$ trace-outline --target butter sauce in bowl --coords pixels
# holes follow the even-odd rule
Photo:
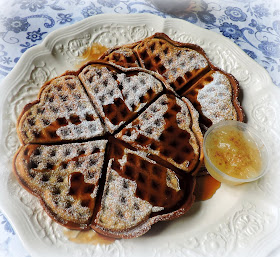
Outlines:
[[[256,180],[263,176],[267,172],[269,160],[268,150],[266,145],[260,134],[248,124],[236,121],[222,121],[210,127],[207,131],[204,136],[203,148],[205,157],[205,165],[209,173],[216,179],[221,182],[224,182],[228,184],[235,185]]]

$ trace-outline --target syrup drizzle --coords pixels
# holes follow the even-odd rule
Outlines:
[[[104,52],[108,50],[108,48],[102,45],[97,43],[94,43],[84,51],[81,57],[81,61],[79,62],[77,66],[79,67],[85,64],[90,61],[97,60]]]
[[[80,244],[86,244],[99,245],[97,244],[104,245],[108,245],[113,243],[117,240],[116,239],[104,236],[97,233],[93,230],[84,231],[72,230],[67,229],[63,231],[64,235],[67,237],[69,241]]]
[[[196,185],[194,193],[196,201],[204,201],[210,199],[220,187],[221,183],[212,177],[211,175],[207,174],[208,175],[198,176],[196,178]]]

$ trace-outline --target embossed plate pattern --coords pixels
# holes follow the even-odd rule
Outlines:
[[[266,256],[279,245],[280,227],[279,219],[280,195],[280,140],[279,89],[274,86],[266,71],[226,38],[207,30],[200,28],[185,21],[176,19],[165,19],[147,14],[123,15],[110,15],[94,16],[68,27],[53,32],[47,36],[43,43],[28,50],[1,85],[0,108],[0,133],[1,137],[0,162],[1,188],[0,205],[32,256],[119,256],[150,256],[154,257],[177,256]],[[156,32],[164,32],[174,40],[198,44],[203,48],[214,64],[232,74],[239,80],[242,93],[242,103],[249,123],[261,132],[270,143],[271,161],[270,171],[265,177],[254,183],[233,187],[222,185],[212,199],[195,204],[187,214],[177,220],[154,225],[151,231],[142,237],[129,240],[118,240],[109,245],[74,244],[66,239],[63,228],[54,222],[46,215],[37,199],[23,189],[18,183],[12,173],[12,158],[19,145],[16,133],[16,119],[25,104],[35,99],[41,85],[46,81],[68,70],[77,69],[84,50],[94,42],[110,47],[136,41],[151,35]]]

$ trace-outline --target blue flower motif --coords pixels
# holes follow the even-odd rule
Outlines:
[[[279,43],[277,44],[273,42],[265,41],[261,41],[261,44],[258,45],[258,47],[262,52],[265,55],[270,57],[279,58],[280,56],[280,45]]]
[[[92,3],[91,5],[86,7],[82,9],[82,13],[85,18],[98,14],[101,14],[102,12],[101,7],[97,7]]]
[[[9,65],[12,61],[10,57],[0,57],[0,63],[1,61],[4,65],[5,64]]]
[[[257,56],[253,51],[246,49],[244,49],[244,52],[253,59],[256,59],[257,57]]]
[[[39,9],[44,9],[44,8],[47,3],[47,1],[45,0],[21,0],[19,3],[21,4],[20,8],[23,9],[28,9],[32,12],[36,12],[38,8]]]
[[[33,42],[40,40],[42,40],[42,35],[48,33],[46,32],[41,32],[41,31],[40,27],[37,31],[29,32],[27,32],[27,36],[28,35],[26,38],[31,40]]]
[[[120,0],[97,0],[98,3],[102,5],[107,7],[112,8],[119,4],[120,2]]]
[[[261,32],[264,28],[265,30],[265,26],[263,25],[259,25],[256,20],[252,19],[251,22],[250,24],[249,22],[249,26],[251,27],[255,27],[257,30],[257,31]]]
[[[30,25],[27,20],[26,18],[21,18],[18,16],[17,16],[13,18],[7,18],[4,23],[4,25],[8,31],[12,31],[16,33],[18,33],[22,31],[27,31],[27,30]]]
[[[246,13],[243,12],[240,8],[234,7],[227,7],[225,11],[225,14],[230,17],[231,20],[236,21],[242,21],[242,22],[246,20],[247,16]]]
[[[229,38],[235,39],[239,39],[237,38],[242,37],[242,32],[237,25],[235,25],[231,23],[224,22],[219,28],[222,33],[223,31],[223,35]]]
[[[249,26],[252,27],[256,27],[258,24],[256,20],[255,19],[251,19],[251,23],[249,23]]]
[[[196,13],[198,14],[197,15],[199,19],[203,22],[207,24],[212,24],[216,22],[216,20],[215,16],[207,11],[200,11]]]
[[[189,12],[185,14],[182,18],[188,21],[189,22],[193,23],[193,24],[197,22],[198,20],[196,15],[194,14],[196,13]]]
[[[2,224],[4,224],[4,230],[14,235],[15,235],[15,233],[12,227],[6,218],[2,213],[1,215],[3,219],[1,223]]]
[[[253,7],[254,12],[256,16],[260,18],[264,17],[268,17],[270,14],[268,9],[264,7],[264,4],[259,4],[261,5],[257,5]]]
[[[23,49],[21,49],[21,53],[23,53],[28,49],[36,45],[36,44],[31,45],[31,43],[27,42],[26,42],[24,46],[24,44],[20,44],[21,47],[23,47]],[[16,60],[15,62],[17,62]]]
[[[57,21],[61,24],[66,24],[64,23],[71,22],[72,20],[72,18],[71,18],[73,14],[68,14],[58,13]]]

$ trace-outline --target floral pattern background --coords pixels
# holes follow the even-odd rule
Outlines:
[[[172,8],[167,9],[168,5],[165,5],[163,0],[64,0],[0,0],[0,81],[6,77],[16,64],[23,53],[28,49],[40,43],[51,31],[77,22],[88,17],[104,13],[152,13],[164,17],[174,17],[183,19],[204,28],[214,31],[227,37],[239,46],[253,59],[266,69],[271,76],[276,86],[280,88],[280,0],[180,0],[173,0]],[[24,249],[10,224],[4,215],[0,211],[0,256],[23,257],[30,256]],[[178,8],[175,7],[178,2]]]
[[[11,1],[0,0],[0,79],[2,79],[10,72],[17,62],[22,54],[29,48],[41,43],[48,33],[60,27],[69,25],[93,15],[104,13],[152,13],[164,17],[175,17],[180,18],[207,29],[212,30],[225,36],[241,47],[247,54],[261,65],[267,69],[276,85],[280,88],[280,4],[278,0],[267,1],[263,0],[182,0],[173,1],[172,9],[167,10],[168,5],[164,5],[165,0],[60,0],[9,0]],[[176,11],[176,4],[179,6]]]

